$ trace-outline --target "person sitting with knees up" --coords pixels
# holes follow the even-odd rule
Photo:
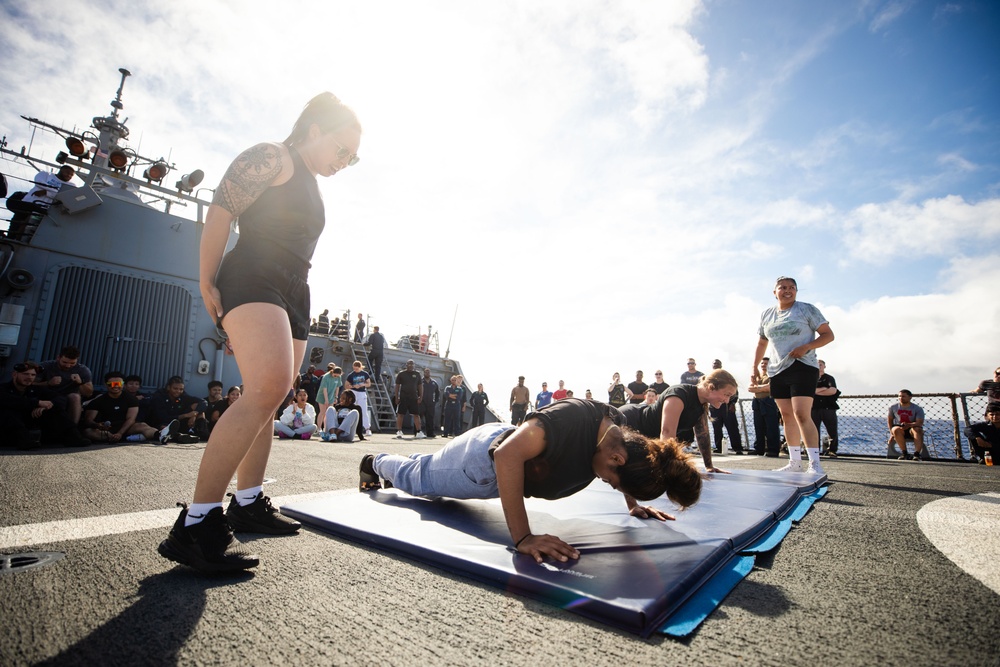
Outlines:
[[[923,441],[923,434],[924,412],[920,406],[912,402],[912,392],[906,389],[901,389],[898,394],[898,403],[890,406],[888,414],[888,425],[891,437],[895,442],[901,453],[898,460],[921,460],[921,452],[924,448]],[[905,444],[906,440],[914,440],[914,456],[908,454]]]
[[[156,439],[158,433],[156,429],[137,420],[139,402],[134,396],[124,390],[124,374],[117,371],[106,372],[104,380],[108,391],[87,403],[82,419],[83,434],[93,442],[119,443],[123,441],[134,442]]]
[[[560,561],[579,558],[579,551],[555,535],[533,535],[524,502],[525,496],[556,500],[583,490],[597,477],[621,492],[631,516],[664,520],[675,518],[651,506],[640,505],[636,500],[652,500],[664,494],[679,506],[689,507],[699,500],[703,478],[678,441],[652,440],[624,426],[624,418],[616,408],[593,401],[568,398],[529,414],[520,427],[494,422],[467,431],[435,453],[408,457],[387,454],[365,455],[360,466],[360,490],[380,489],[380,477],[410,495],[464,499],[500,498],[514,549],[541,562],[547,557]]]
[[[975,423],[965,429],[965,434],[970,440],[974,454],[982,465],[988,462],[985,454],[989,453],[990,464],[1000,465],[1000,461],[994,462],[1000,454],[1000,403],[992,402],[987,405],[985,413],[985,421]]]
[[[317,428],[315,422],[316,416],[314,408],[308,401],[308,392],[304,389],[299,389],[295,395],[295,400],[285,408],[279,420],[274,420],[274,429],[280,439],[298,439],[309,440]]]
[[[208,417],[210,432],[228,408],[232,406],[242,395],[242,389],[238,386],[231,386],[224,399],[220,400],[209,407]]]
[[[328,407],[321,436],[322,441],[353,442],[356,434],[359,440],[365,440],[361,420],[362,413],[360,406],[356,404],[355,393],[351,390],[342,390],[337,404]]]

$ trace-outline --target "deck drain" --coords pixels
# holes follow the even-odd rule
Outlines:
[[[65,557],[65,553],[61,552],[27,552],[25,553],[0,555],[0,575],[14,573],[26,570],[44,567],[53,564]]]

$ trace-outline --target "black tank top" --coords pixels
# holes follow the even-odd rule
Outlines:
[[[311,259],[319,238],[325,226],[325,213],[322,199],[316,179],[306,167],[300,155],[294,148],[289,146],[288,151],[291,157],[294,170],[292,177],[284,184],[267,188],[239,217],[238,223],[240,235],[233,252],[248,255],[256,259],[271,260],[293,273],[305,279],[311,266]]]

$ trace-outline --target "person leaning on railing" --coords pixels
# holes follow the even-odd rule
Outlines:
[[[1000,403],[1000,367],[997,367],[994,371],[992,379],[983,380],[971,393],[978,394],[986,393],[989,403]]]

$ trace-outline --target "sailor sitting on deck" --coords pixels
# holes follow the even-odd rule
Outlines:
[[[295,400],[285,408],[279,420],[274,420],[274,429],[280,439],[299,439],[308,440],[317,429],[315,408],[308,402],[308,392],[304,389],[298,389],[295,395]]]
[[[81,422],[84,435],[94,442],[116,443],[125,441],[136,442],[156,439],[157,430],[146,424],[138,421],[139,403],[135,397],[124,390],[124,374],[117,371],[109,371],[104,378],[107,391],[88,403]]]
[[[973,451],[981,464],[986,464],[986,453],[989,451],[991,462],[1000,456],[1000,403],[989,403],[986,408],[984,422],[978,422],[965,429],[965,434],[972,444]],[[999,460],[993,465],[1000,465]]]
[[[50,390],[34,383],[38,366],[30,361],[14,365],[10,382],[0,384],[0,446],[27,449],[35,448],[44,444],[56,446],[86,446],[91,442],[79,434],[74,423],[54,401],[55,396]]]
[[[912,402],[912,393],[907,389],[901,389],[898,393],[898,403],[890,406],[887,417],[890,434],[890,445],[893,440],[901,453],[898,460],[921,460],[921,450],[926,451],[923,443],[924,437],[923,427],[924,419],[924,410],[918,405]],[[912,457],[908,452],[905,444],[906,440],[912,440],[914,444],[914,453]]]
[[[208,439],[209,433],[207,421],[204,416],[204,412],[207,407],[204,401],[186,394],[184,380],[179,376],[170,377],[165,388],[155,393],[149,400],[148,423],[160,431],[159,441],[164,444],[170,440],[188,442]]]
[[[83,402],[91,397],[94,392],[91,370],[86,366],[79,363],[80,351],[76,346],[64,346],[56,359],[43,362],[39,365],[36,383],[45,386],[55,394],[57,404],[65,410],[75,424],[79,422],[83,412],[82,408]]]
[[[356,435],[360,441],[365,440],[361,420],[361,408],[356,404],[355,393],[351,390],[345,390],[339,395],[338,404],[327,407],[321,439],[326,442],[353,442]]]

